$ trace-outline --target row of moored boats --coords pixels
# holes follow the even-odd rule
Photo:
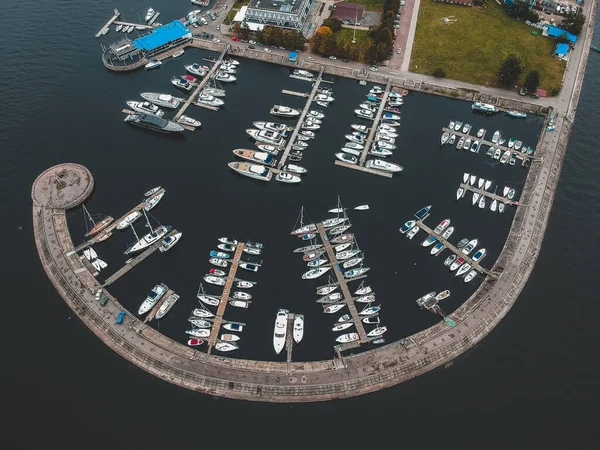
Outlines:
[[[492,198],[490,205],[490,210],[494,212],[497,211],[500,213],[504,212],[505,207],[505,203],[509,203],[518,205],[519,202],[513,200],[516,193],[515,189],[508,186],[504,186],[502,196],[507,200],[499,201],[495,198]],[[487,191],[491,188],[492,182],[491,180],[487,180],[465,172],[463,175],[463,184],[473,186],[482,191]],[[472,204],[475,205],[482,209],[486,208],[486,194],[474,191],[472,197]],[[468,189],[461,187],[457,188],[456,196],[457,200],[465,196]],[[496,187],[494,190],[494,194],[496,194]]]

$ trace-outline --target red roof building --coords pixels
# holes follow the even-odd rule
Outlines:
[[[365,9],[363,5],[356,4],[343,2],[336,3],[332,18],[336,18],[348,23],[355,24],[360,24],[364,16]]]

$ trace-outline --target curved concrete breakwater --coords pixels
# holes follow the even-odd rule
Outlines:
[[[116,324],[116,318],[123,307],[106,291],[109,301],[104,307],[94,298],[101,286],[74,252],[66,218],[66,210],[81,204],[94,189],[93,176],[85,167],[70,163],[52,167],[44,172],[35,180],[32,190],[34,235],[41,262],[49,278],[61,296],[82,321],[108,346],[132,363],[156,376],[179,386],[208,394],[246,400],[274,402],[312,402],[353,396],[375,391],[416,377],[450,361],[474,346],[490,332],[507,313],[516,300],[532,270],[541,246],[581,89],[593,27],[593,21],[588,27],[581,56],[567,87],[569,91],[568,105],[557,104],[554,132],[543,132],[535,153],[538,158],[532,163],[507,241],[491,272],[472,296],[449,317],[457,324],[453,328],[443,321],[432,327],[394,343],[356,355],[325,361],[298,363],[270,362],[223,358],[197,351],[174,341],[144,324],[128,311],[122,326]],[[593,13],[598,5],[594,2]]]

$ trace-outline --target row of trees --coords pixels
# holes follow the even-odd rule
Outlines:
[[[272,45],[292,50],[297,49],[303,49],[306,41],[301,32],[293,30],[287,30],[274,26],[267,26],[260,30],[253,32],[254,40],[262,43],[266,45]],[[252,33],[245,23],[241,25],[238,21],[234,26],[234,32],[240,39],[247,40],[249,39]]]
[[[347,40],[338,38],[330,27],[323,24],[316,32],[311,41],[311,47],[313,52],[324,56],[334,56],[338,58],[356,60],[360,59],[360,51],[359,47],[348,42]]]
[[[369,31],[369,36],[374,40],[374,45],[370,46],[365,57],[366,61],[371,64],[378,63],[388,58],[389,53],[393,51],[393,43],[395,15],[398,11],[400,6],[400,0],[385,0],[383,8],[382,18],[380,24]]]
[[[562,28],[577,36],[579,36],[583,29],[583,27],[586,21],[586,17],[579,8],[576,13],[571,13],[564,18],[561,23]]]
[[[539,16],[537,12],[531,10],[531,5],[529,1],[519,0],[515,0],[511,6],[505,4],[506,10],[507,15],[514,18],[522,20],[527,20],[533,23],[537,23],[539,20]]]
[[[497,73],[497,82],[507,88],[510,88],[518,82],[524,70],[524,67],[519,57],[514,54],[510,54],[503,62],[500,66]],[[524,82],[524,86],[528,92],[534,92],[538,89],[540,82],[540,76],[538,71],[532,70],[527,75]]]

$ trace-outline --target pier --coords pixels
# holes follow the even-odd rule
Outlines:
[[[114,231],[120,222],[124,220],[127,216],[135,212],[142,210],[146,204],[145,202],[141,202],[129,211],[119,218],[115,220],[108,226],[98,233],[93,237],[71,250],[67,256],[70,256],[77,253],[94,244],[105,240],[112,235],[112,231]],[[166,191],[162,188],[151,196],[144,199],[148,200],[162,194]]]
[[[120,13],[116,8],[114,11],[114,16],[110,18],[106,24],[96,33],[95,37],[97,38],[101,36],[104,29],[109,28],[115,21],[120,15]]]
[[[316,94],[321,82],[323,73],[323,69],[321,69],[311,92],[308,96],[305,106],[291,135],[288,141],[283,154],[278,164],[278,169],[280,169],[284,166],[286,162],[292,147],[298,135],[305,120],[306,116],[312,105],[313,99]]]
[[[162,13],[159,11],[155,11],[155,13],[153,17],[147,22],[148,24],[148,25],[152,26],[156,21],[160,15]]]
[[[478,263],[472,260],[469,255],[464,254],[463,252],[447,240],[443,238],[440,234],[435,233],[433,229],[430,228],[421,221],[423,220],[417,220],[416,225],[430,235],[432,235],[447,248],[459,257],[464,259],[467,264],[468,262],[471,266],[471,269],[474,269],[489,276],[492,276],[492,272],[484,268]]]
[[[305,93],[294,91],[284,89],[282,92],[284,94],[290,95],[307,98],[308,97],[310,96],[310,93]]]
[[[490,141],[485,140],[485,133],[482,138],[478,138],[476,135],[474,136],[457,131],[451,130],[447,127],[443,127],[441,131],[450,133],[450,135],[455,134],[457,139],[464,138],[469,138],[473,141],[479,141],[479,146],[476,152],[472,153],[479,153],[479,150],[482,150],[482,146],[485,145],[496,148],[498,148],[503,152],[508,151],[517,158],[523,160],[529,159],[532,160],[534,156],[526,154],[503,145],[495,144]],[[458,142],[456,140],[456,145]],[[470,149],[467,151],[471,151]]]
[[[364,144],[364,148],[359,158],[358,164],[352,164],[338,160],[334,161],[336,165],[348,168],[389,178],[393,178],[393,173],[372,168],[365,167],[365,162],[372,145],[376,133],[389,96],[392,82],[391,77],[387,82],[382,100],[379,105],[376,115],[373,121],[373,124],[369,131],[367,138]]]
[[[326,231],[320,221],[316,226],[332,266],[332,270],[335,274],[346,305],[352,318],[352,322],[353,322],[360,339],[359,343],[364,343],[370,340],[367,336],[361,318],[358,313],[353,297],[348,287],[347,282],[351,280],[346,280],[335,256],[333,248],[327,236]],[[364,276],[351,279],[352,281],[365,278]],[[347,343],[350,344],[357,344],[356,340],[355,343]]]
[[[229,300],[231,289],[236,278],[235,277],[245,244],[242,242],[238,242],[233,259],[231,260],[231,264],[224,288],[220,298],[220,302],[217,308],[216,314],[213,320],[213,324],[210,335],[208,339],[208,353],[210,353],[217,340],[221,325],[223,321],[223,316]]]
[[[227,53],[228,47],[225,47],[222,51],[217,60],[215,60],[213,65],[210,70],[193,91],[185,102],[174,116],[173,121],[177,122],[179,118],[183,115],[192,102],[197,98],[200,92],[205,86],[209,80],[213,78],[225,55]],[[194,104],[198,104],[195,101]]]
[[[102,286],[104,288],[112,284],[127,273],[136,266],[155,252],[161,246],[163,239],[179,232],[177,230],[173,230],[167,234],[163,237],[150,246],[140,254],[132,258],[126,262],[124,266],[112,275],[106,280]]]
[[[293,338],[293,333],[295,314],[293,313],[288,313],[287,321],[286,342],[286,347],[285,345],[287,355],[286,358],[287,363],[292,362],[292,354],[294,341]]]
[[[173,294],[175,293],[173,290],[169,289],[168,290],[151,310],[147,315],[143,321],[143,324],[146,324],[155,318],[156,314],[165,301]]]
[[[469,191],[483,195],[493,200],[497,200],[497,202],[502,203],[509,205],[516,205],[514,206],[521,204],[517,201],[514,201],[502,196],[487,191],[483,189],[478,188],[469,184],[460,183],[460,187],[464,189],[464,191],[461,197],[462,198],[465,196],[467,191]]]

